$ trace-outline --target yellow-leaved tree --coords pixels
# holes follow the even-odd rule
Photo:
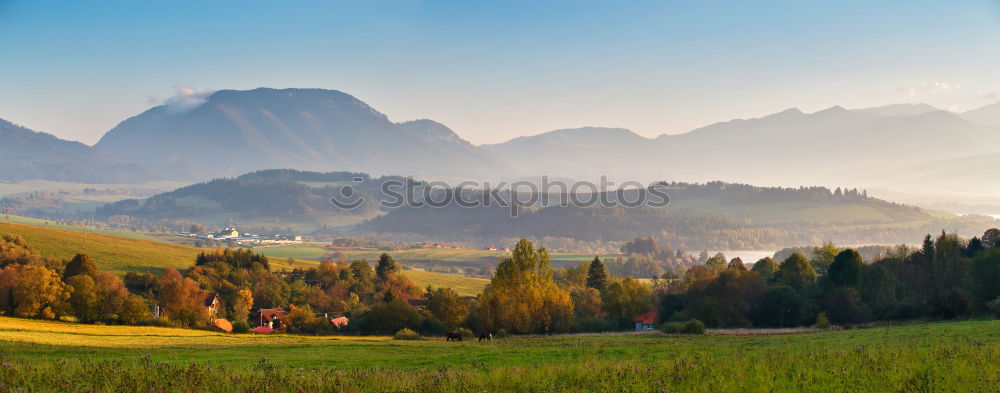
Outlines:
[[[493,278],[479,299],[477,310],[477,320],[481,323],[483,328],[494,332],[500,329],[513,333],[544,333],[568,331],[572,324],[573,306],[568,293],[557,285],[553,279],[551,264],[547,250],[543,247],[536,250],[531,242],[526,239],[520,239],[510,256],[501,258]]]
[[[231,316],[233,322],[240,321],[247,321],[251,310],[253,306],[253,293],[248,289],[244,288],[237,291]]]

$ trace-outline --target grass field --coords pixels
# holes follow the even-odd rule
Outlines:
[[[435,287],[448,287],[454,289],[460,296],[474,296],[480,293],[489,281],[485,279],[468,277],[452,274],[415,270],[404,270],[403,273],[421,288],[431,285]],[[254,251],[273,258],[294,258],[298,260],[321,261],[327,252],[324,247],[306,246],[291,246],[260,248],[255,248]],[[432,249],[438,253],[429,253],[425,252],[415,253],[410,250],[395,251],[390,253],[396,260],[404,264],[412,263],[414,255],[424,258],[438,256],[454,260],[465,261],[461,256],[470,256],[478,259],[478,250],[464,250]],[[362,259],[372,262],[377,260],[382,251],[346,251],[345,253],[351,260]],[[420,259],[416,261],[424,261],[437,262],[437,259]],[[457,253],[453,251],[466,251],[466,253]]]
[[[270,257],[281,258],[292,258],[316,261],[321,261],[328,251],[325,248],[313,246],[282,246],[278,247],[262,247],[254,248],[253,251]]]
[[[389,251],[388,252],[394,259],[404,264],[415,264],[441,266],[480,266],[486,264],[495,265],[506,252],[473,249],[423,248]],[[321,261],[329,251],[321,246],[306,244],[305,245],[259,248],[253,250],[271,257],[304,259],[308,260]],[[573,266],[585,262],[589,263],[595,255],[585,254],[553,253],[550,256],[554,267]],[[380,254],[387,251],[370,250],[341,251],[349,260],[362,259],[370,261],[377,260]],[[615,258],[619,255],[601,255],[602,259]]]
[[[482,291],[489,282],[487,279],[467,277],[451,274],[413,270],[404,270],[403,274],[409,278],[415,284],[422,289],[430,285],[434,287],[446,287],[454,289],[460,296],[475,296],[481,293]]]
[[[169,267],[181,270],[191,267],[197,254],[206,250],[160,241],[157,237],[134,232],[106,230],[96,232],[85,232],[81,230],[60,229],[53,226],[41,226],[0,222],[0,234],[14,234],[25,238],[31,246],[43,256],[64,259],[69,259],[81,252],[88,254],[95,262],[100,270],[121,274],[129,271],[159,273]],[[295,260],[290,262],[285,258],[271,260],[272,267],[277,270],[298,267],[310,267],[315,265],[313,261]]]
[[[88,233],[48,227],[0,222],[0,234],[14,234],[22,237],[43,256],[65,259],[69,259],[79,252],[85,252],[94,260],[99,269],[120,274],[129,271],[150,272],[157,273],[168,267],[183,269],[190,267],[199,251],[198,249],[151,240],[98,233]]]
[[[176,236],[158,235],[149,233],[128,231],[115,229],[106,229],[88,225],[73,225],[57,224],[56,221],[11,215],[0,215],[0,223],[20,224],[79,232],[94,233],[147,240],[169,242],[173,240],[180,240]]]
[[[7,222],[0,222],[0,234],[14,234],[22,237],[43,256],[65,259],[69,259],[79,252],[87,253],[95,262],[99,269],[119,274],[131,271],[159,274],[167,267],[172,267],[182,270],[191,267],[198,253],[205,250],[155,240],[157,237],[122,236],[126,234],[139,235],[138,233],[119,231],[104,231],[98,233],[61,229],[51,226],[18,224]],[[407,270],[403,272],[415,283],[422,288],[430,285],[437,287],[450,287],[456,290],[460,295],[473,296],[481,292],[488,280],[470,278],[449,274]],[[292,255],[268,255],[274,257],[270,260],[273,269],[280,270],[295,268],[307,268],[315,266],[317,262]],[[285,248],[262,249],[256,250],[297,250],[286,246]],[[31,223],[30,219],[19,218],[22,222]],[[369,260],[374,261],[377,257]]]
[[[574,392],[830,392],[859,391],[870,392],[995,391],[1000,384],[1000,321],[925,323],[891,327],[783,335],[739,336],[710,335],[677,337],[651,334],[495,338],[492,343],[449,343],[439,339],[408,342],[393,341],[386,338],[228,335],[197,331],[147,327],[87,326],[0,317],[0,389],[35,391],[121,391],[222,392],[226,391],[333,392],[532,392],[551,391]],[[268,383],[268,389],[261,389],[262,380]]]

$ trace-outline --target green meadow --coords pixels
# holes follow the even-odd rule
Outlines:
[[[995,391],[1000,384],[1000,321],[917,323],[886,327],[777,335],[737,335],[671,336],[658,333],[514,337],[456,343],[433,338],[416,341],[395,341],[385,337],[258,335],[236,335],[166,328],[80,325],[0,317],[0,387],[30,391],[226,392],[235,391],[316,392],[533,392],[550,391],[573,392],[832,392],[855,391],[870,392]]]

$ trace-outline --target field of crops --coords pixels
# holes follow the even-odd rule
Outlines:
[[[866,391],[870,392],[995,391],[1000,384],[1000,322],[988,321],[928,323],[890,327],[783,335],[739,336],[666,336],[658,333],[578,336],[518,337],[482,342],[449,343],[440,339],[400,342],[383,338],[227,335],[207,332],[145,327],[80,326],[0,317],[0,390],[50,391],[209,392],[240,391],[297,392],[482,392],[586,392],[609,391],[638,392],[825,392]]]

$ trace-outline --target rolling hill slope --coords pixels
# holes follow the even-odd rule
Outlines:
[[[106,231],[102,233],[92,233],[33,225],[18,224],[9,222],[0,222],[0,234],[14,234],[22,237],[37,251],[43,256],[68,260],[78,253],[86,253],[94,260],[100,270],[121,274],[132,271],[158,274],[168,267],[184,270],[194,265],[195,256],[205,250],[153,240],[153,237],[134,234],[130,237],[107,234],[119,231]],[[481,292],[489,281],[485,280],[441,273],[408,270],[403,272],[417,285],[422,288],[429,286],[454,288],[460,295],[473,296]],[[316,266],[317,261],[283,258],[271,258],[270,262],[273,269],[278,270],[297,268],[307,268]]]
[[[200,251],[194,248],[150,240],[68,230],[29,225],[0,222],[0,234],[13,234],[21,236],[37,251],[43,256],[68,260],[78,253],[86,253],[93,259],[99,269],[120,274],[130,271],[158,273],[168,267],[186,269],[193,265],[195,258]]]

